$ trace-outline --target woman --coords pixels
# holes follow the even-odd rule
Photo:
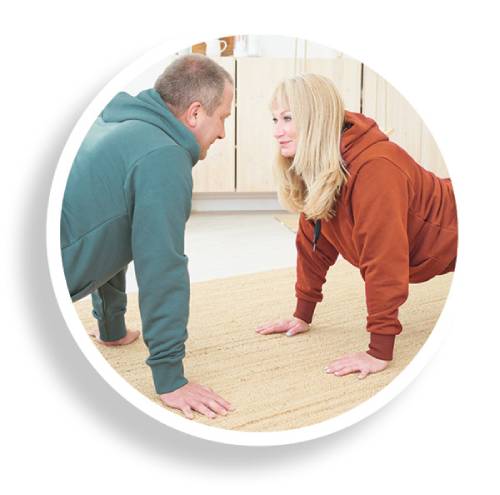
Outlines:
[[[345,111],[341,98],[331,80],[315,74],[306,74],[285,80],[276,88],[272,101],[274,132],[280,151],[277,163],[278,191],[280,200],[289,210],[301,212],[296,242],[297,253],[296,309],[292,318],[259,326],[256,331],[262,335],[285,332],[289,337],[309,330],[316,304],[322,300],[322,287],[328,270],[340,255],[359,269],[364,280],[367,310],[367,329],[370,334],[369,350],[339,358],[328,365],[325,371],[341,376],[358,371],[361,378],[384,369],[392,359],[395,337],[402,329],[398,316],[398,308],[407,300],[409,283],[422,282],[454,270],[457,246],[457,222],[456,207],[450,179],[441,179],[418,164],[399,146],[389,141],[373,120],[361,114]]]

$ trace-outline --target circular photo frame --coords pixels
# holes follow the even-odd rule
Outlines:
[[[240,421],[223,423],[196,415],[194,420],[187,419],[179,412],[164,406],[156,396],[151,378],[144,379],[146,347],[133,357],[143,367],[138,378],[122,372],[98,343],[89,336],[89,321],[82,318],[82,312],[90,313],[90,301],[79,307],[70,296],[61,254],[61,214],[68,178],[77,153],[97,117],[116,94],[123,91],[133,94],[149,87],[168,64],[187,53],[202,53],[212,58],[230,73],[237,88],[237,104],[232,103],[231,122],[225,129],[227,147],[218,146],[194,174],[194,209],[208,217],[210,210],[231,210],[236,203],[253,212],[262,209],[274,212],[279,207],[271,171],[254,174],[255,167],[275,152],[270,104],[273,86],[281,79],[304,73],[319,73],[334,80],[343,96],[347,110],[374,118],[383,132],[418,161],[433,163],[429,170],[437,175],[447,175],[446,167],[432,136],[406,100],[377,74],[360,62],[334,50],[299,39],[245,35],[209,40],[186,49],[171,41],[147,53],[111,80],[92,101],[75,126],[63,150],[53,179],[47,215],[47,248],[50,273],[58,303],[68,327],[81,350],[92,365],[114,390],[147,415],[172,428],[203,439],[235,445],[273,446],[297,443],[325,436],[346,428],[373,414],[397,396],[421,371],[436,351],[451,322],[444,305],[451,281],[451,274],[445,275],[447,281],[427,290],[422,286],[420,293],[410,293],[407,304],[414,303],[403,316],[405,343],[395,349],[407,357],[381,373],[377,382],[372,380],[369,393],[360,389],[365,381],[347,377],[325,376],[324,367],[330,363],[319,354],[313,368],[306,369],[303,382],[284,382],[283,387],[288,392],[278,396],[278,380],[297,372],[289,358],[280,364],[271,353],[262,366],[256,360],[249,362],[236,372],[229,353],[246,354],[237,350],[238,337],[248,332],[243,344],[250,355],[262,354],[263,337],[247,326],[255,315],[255,307],[244,307],[245,325],[237,324],[238,315],[235,309],[242,300],[251,300],[260,308],[263,304],[255,295],[277,279],[281,290],[290,290],[289,258],[278,253],[280,261],[251,265],[250,272],[265,272],[266,276],[250,281],[249,274],[236,268],[239,258],[225,272],[207,273],[194,281],[201,286],[213,277],[229,281],[229,285],[208,288],[215,319],[224,313],[223,306],[229,296],[235,300],[227,310],[235,313],[212,323],[214,329],[235,324],[235,334],[220,334],[220,344],[204,342],[187,353],[186,375],[208,380],[205,384],[226,395],[233,393],[240,399],[227,417],[244,416]],[[282,335],[271,336],[269,351],[278,353],[280,348],[299,357],[302,348],[335,353],[336,334],[328,333],[333,317],[339,327],[353,325],[368,346],[368,334],[364,329],[362,281],[358,276],[346,293],[334,296],[350,309],[339,315],[340,308],[322,310],[312,326],[319,331],[289,339]],[[187,341],[203,342],[202,327],[207,327],[207,311],[198,317],[198,304],[189,312],[195,326]],[[223,371],[194,360],[210,352],[216,353],[212,359],[227,367],[227,391],[219,390]],[[273,398],[248,413],[244,399],[258,400],[259,394]],[[345,349],[364,351],[349,336],[345,342]],[[336,275],[351,280],[347,260]],[[316,360],[313,353],[297,360],[298,367]],[[260,372],[269,388],[256,392]],[[224,175],[226,183],[211,184],[209,178]],[[294,307],[272,304],[270,310],[288,311]],[[361,306],[349,305],[353,294],[361,298]],[[341,380],[349,380],[347,387],[338,391]],[[255,289],[250,297],[237,291]],[[269,133],[269,144],[259,133],[263,131]],[[202,300],[201,289],[195,288],[194,295]],[[315,396],[314,400],[303,401],[308,393]],[[132,301],[139,318],[137,298]],[[258,175],[259,183],[252,183],[252,175]],[[357,394],[356,399],[346,400],[350,393]],[[429,313],[435,312],[435,317],[429,324]],[[418,129],[418,137],[407,130]],[[269,378],[274,369],[278,378]],[[230,276],[245,278],[231,281]],[[276,366],[268,366],[274,358]],[[285,235],[295,237],[295,231]],[[264,310],[261,318],[269,316]]]

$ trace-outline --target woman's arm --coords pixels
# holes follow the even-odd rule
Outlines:
[[[297,254],[297,279],[295,288],[297,300],[296,307],[293,317],[266,323],[257,327],[256,332],[262,335],[278,333],[285,333],[288,337],[309,331],[316,303],[322,301],[322,287],[326,279],[326,274],[330,266],[334,264],[338,256],[337,250],[324,238],[320,235],[314,244],[314,224],[306,220],[301,213],[296,240]]]
[[[320,233],[319,237],[314,243],[314,223],[306,220],[305,215],[301,213],[296,240],[297,255],[296,274],[296,283],[295,288],[297,301],[294,316],[301,319],[307,323],[311,322],[316,304],[323,300],[322,287],[326,280],[326,275],[329,269],[336,261],[338,257],[338,252],[333,245],[328,242]]]
[[[395,336],[401,332],[402,328],[398,318],[398,309],[408,298],[409,274],[409,245],[407,231],[409,200],[412,193],[407,175],[394,164],[384,159],[380,159],[367,164],[359,172],[354,185],[351,200],[354,221],[353,238],[359,254],[359,268],[365,283],[365,290],[367,310],[367,329],[371,334],[369,354],[378,359],[391,360],[392,356]]]
[[[398,316],[399,307],[404,303],[408,296],[409,274],[409,249],[407,231],[407,222],[409,202],[411,191],[406,175],[395,165],[388,161],[381,159],[365,165],[358,174],[355,181],[351,198],[354,225],[353,232],[353,239],[359,255],[359,267],[365,283],[366,304],[368,312],[367,321],[367,329],[370,333],[370,344],[367,352],[357,352],[338,358],[325,368],[325,372],[341,376],[359,371],[358,378],[365,378],[368,374],[380,372],[388,366],[388,361],[392,360],[395,337],[402,329]]]

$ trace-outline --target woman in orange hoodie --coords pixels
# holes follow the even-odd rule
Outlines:
[[[398,316],[398,308],[407,300],[409,283],[417,283],[454,270],[457,252],[457,215],[451,180],[439,178],[419,165],[399,146],[389,141],[373,120],[361,114],[345,111],[342,100],[333,83],[327,78],[311,73],[284,80],[276,89],[272,99],[274,134],[280,149],[277,163],[278,191],[280,200],[289,210],[301,212],[296,242],[297,252],[296,309],[292,318],[266,324],[256,328],[261,335],[284,332],[289,336],[308,331],[316,304],[322,300],[322,288],[327,272],[339,255],[358,268],[364,281],[367,311],[367,329],[370,334],[369,350],[339,358],[328,365],[325,371],[341,376],[358,371],[360,378],[385,369],[393,356],[395,337],[402,329]]]

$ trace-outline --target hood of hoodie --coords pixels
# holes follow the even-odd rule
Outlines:
[[[350,163],[358,157],[362,153],[373,145],[380,142],[388,141],[388,137],[380,130],[376,122],[372,119],[361,114],[345,111],[345,121],[347,128],[342,135],[340,148],[342,156],[348,168]]]
[[[193,133],[178,120],[168,108],[157,91],[153,89],[141,91],[136,97],[124,92],[118,93],[110,102],[102,112],[101,117],[105,122],[122,122],[130,120],[139,120],[158,127],[179,145],[188,151],[192,159],[193,167],[199,159],[200,148]]]

